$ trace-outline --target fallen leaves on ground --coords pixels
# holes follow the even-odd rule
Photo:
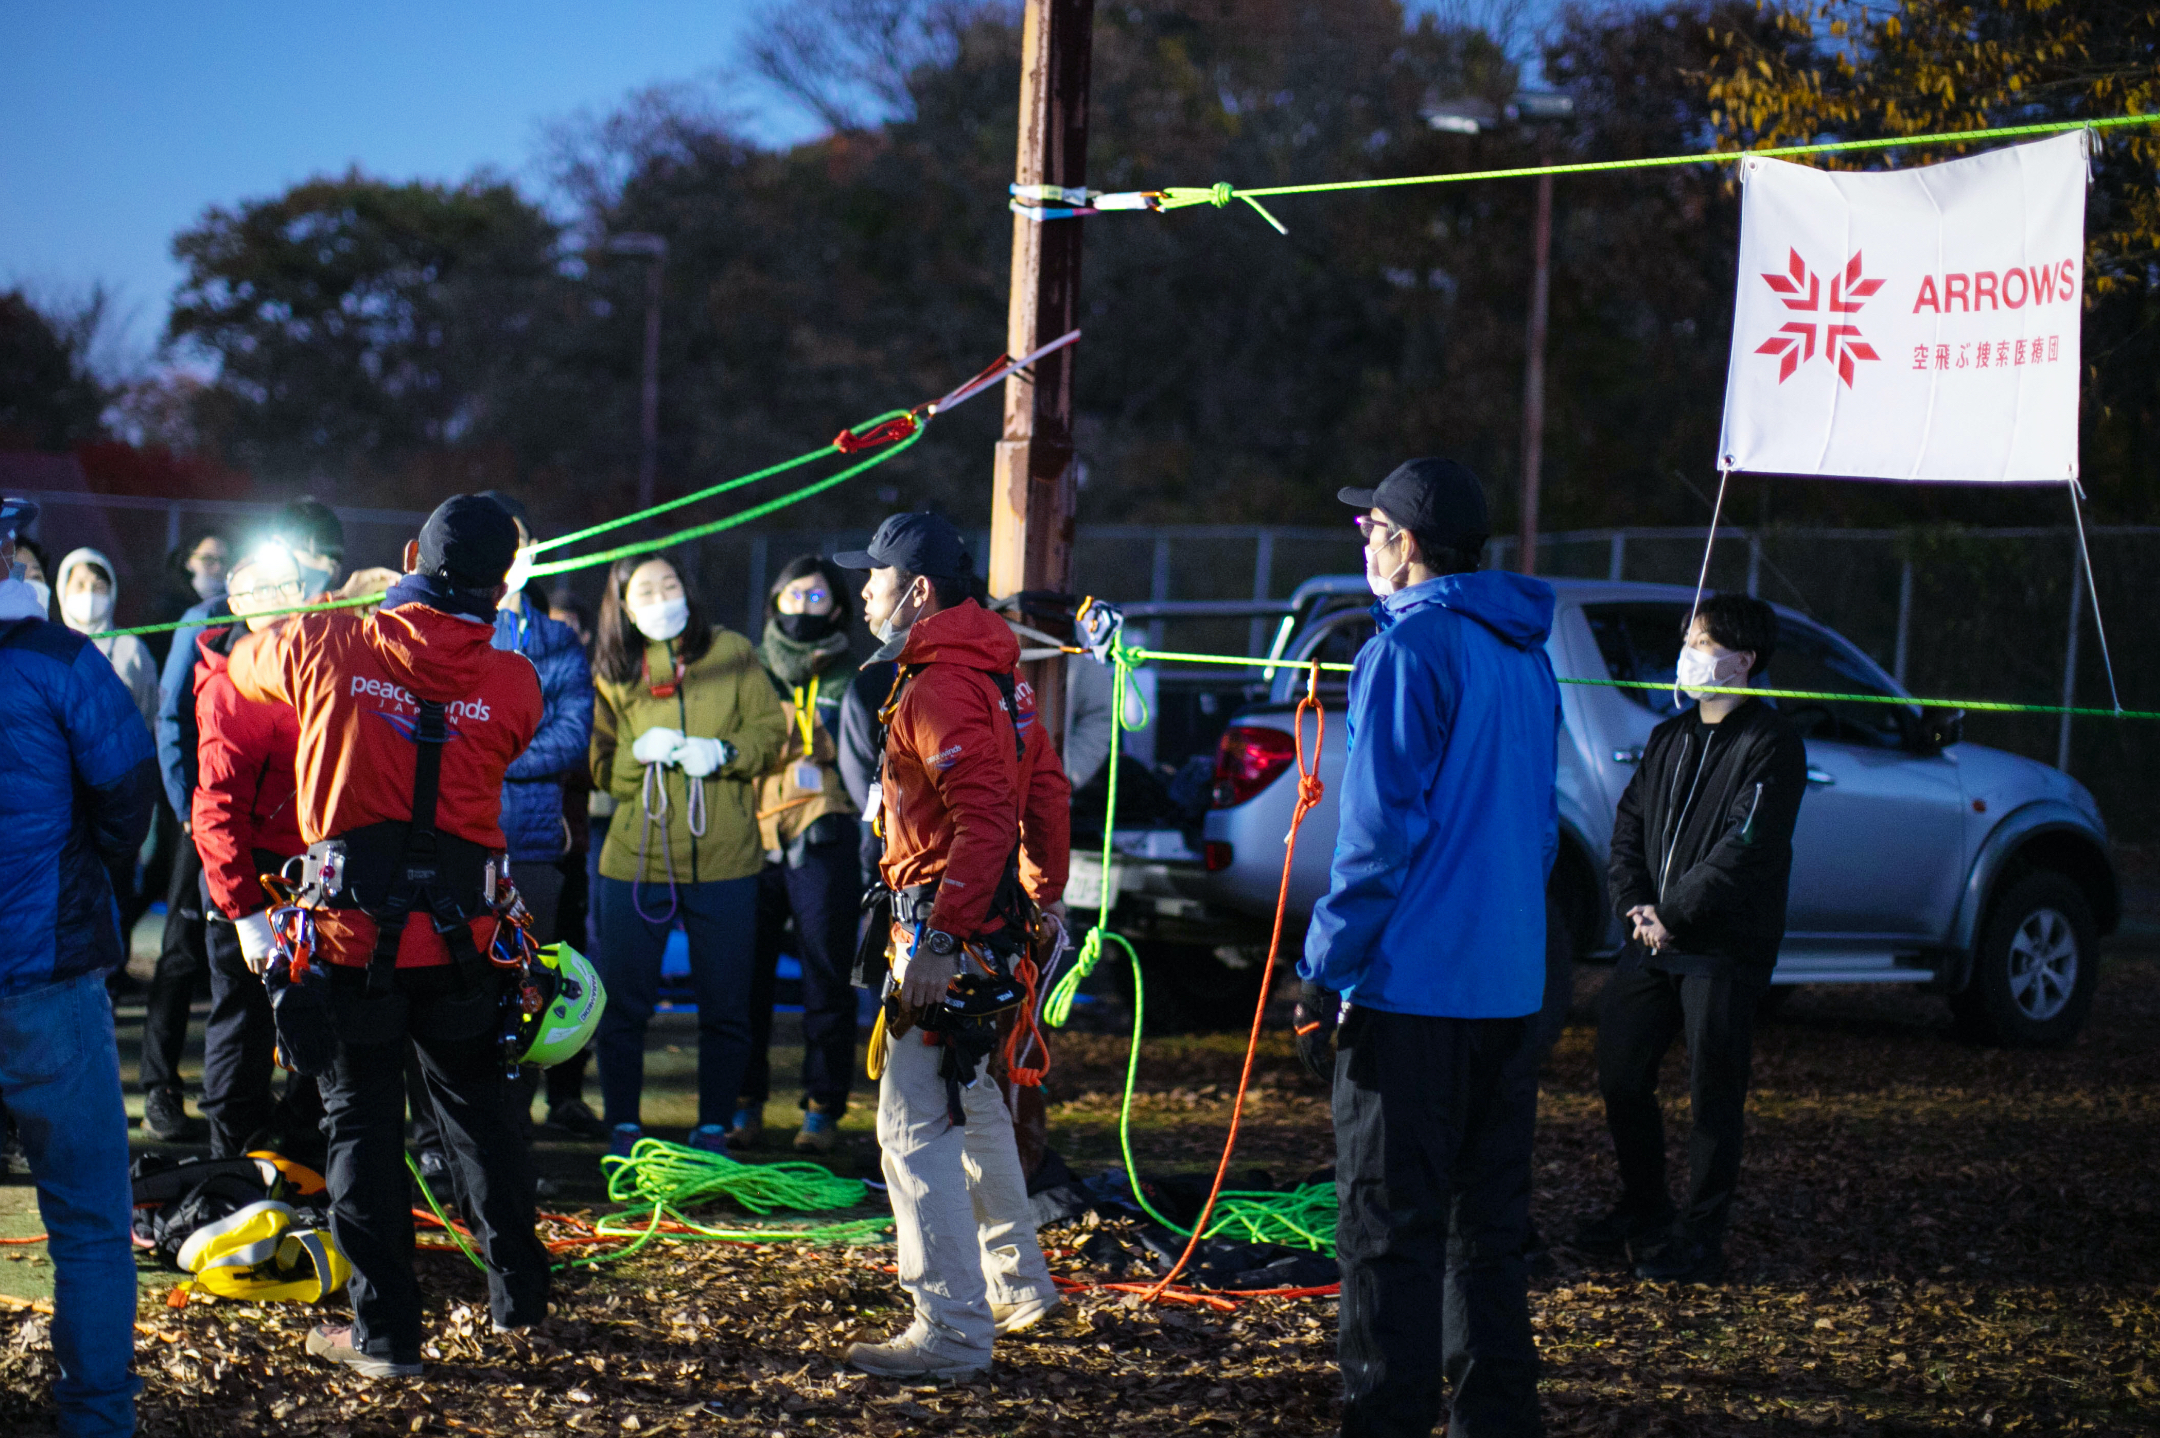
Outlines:
[[[1951,1036],[1938,998],[1854,989],[1803,992],[1759,1035],[1747,1162],[1723,1286],[1659,1287],[1566,1256],[1532,1287],[1553,1434],[2128,1434],[2160,1431],[2160,1232],[2149,1170],[2160,1116],[2160,961],[2127,957],[2107,968],[2091,1029],[2067,1052],[2019,1053],[1967,1047]],[[423,1254],[431,1369],[422,1383],[366,1383],[310,1362],[300,1346],[318,1312],[290,1305],[144,1304],[142,1432],[150,1435],[631,1434],[1115,1434],[1329,1432],[1337,1422],[1333,1301],[1250,1300],[1233,1313],[1139,1306],[1125,1295],[1091,1290],[1038,1331],[1000,1344],[993,1376],[977,1383],[908,1385],[856,1376],[837,1362],[847,1341],[895,1332],[907,1316],[888,1249],[806,1250],[678,1244],[566,1281],[546,1336],[527,1340],[492,1335],[479,1276],[456,1255]],[[1211,1165],[1226,1123],[1243,1045],[1234,1037],[1151,1040],[1143,1053],[1133,1141],[1143,1169],[1192,1171]],[[1535,1171],[1537,1218],[1553,1238],[1615,1194],[1586,1022],[1571,1028],[1548,1066]],[[1267,1035],[1237,1163],[1291,1183],[1332,1158],[1324,1095],[1301,1078],[1286,1035]],[[1063,1039],[1049,1094],[1055,1137],[1084,1173],[1114,1160],[1124,1044],[1106,1036]],[[0,1430],[29,1435],[50,1429],[49,1319],[0,1313]],[[1044,1233],[1060,1272],[1096,1279],[1077,1256],[1127,1253],[1116,1224],[1078,1224]],[[1666,1069],[1674,1171],[1684,1169],[1685,1107],[1676,1060]]]

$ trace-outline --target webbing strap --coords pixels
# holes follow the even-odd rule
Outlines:
[[[436,895],[436,857],[439,846],[435,818],[439,799],[442,756],[448,737],[445,704],[422,699],[413,733],[416,751],[410,823],[399,861],[399,876],[381,910],[371,916],[377,924],[377,937],[368,968],[367,990],[370,998],[385,995],[392,984],[404,928],[413,906],[426,894],[435,910],[447,896]],[[461,970],[465,968],[462,955],[452,948]]]

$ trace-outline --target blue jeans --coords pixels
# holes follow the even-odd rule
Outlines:
[[[132,1199],[127,1128],[111,1009],[101,972],[0,998],[0,1096],[18,1124],[33,1172],[57,1283],[51,1341],[61,1376],[53,1387],[62,1433],[73,1438],[134,1433],[134,1396],[141,1387],[130,1371],[138,1286],[131,1236]]]
[[[677,885],[677,914],[686,931],[698,1017],[698,1124],[728,1124],[750,1061],[752,1034],[748,1010],[753,978],[758,880],[749,878]],[[631,882],[602,877],[596,897],[602,942],[595,962],[608,996],[595,1041],[607,1124],[639,1124],[646,1026],[657,1004],[661,962],[673,922],[649,923],[637,910]],[[650,907],[655,886],[641,886]]]

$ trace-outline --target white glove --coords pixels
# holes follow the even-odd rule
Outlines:
[[[735,757],[736,748],[725,740],[692,736],[683,738],[673,760],[690,777],[700,779],[707,777]]]
[[[632,747],[633,757],[641,764],[666,764],[672,762],[685,737],[679,730],[656,727],[645,730],[635,741]]]
[[[243,958],[251,972],[259,974],[266,968],[274,953],[273,933],[267,909],[247,915],[234,921]]]

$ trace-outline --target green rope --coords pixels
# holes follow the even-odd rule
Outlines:
[[[1691,693],[1938,709],[1961,709],[1978,712],[2143,720],[2160,720],[2160,711],[2018,703],[1968,699],[1953,699],[1756,687],[1705,686],[1689,689]],[[1134,665],[1150,662],[1167,662],[1276,670],[1285,668],[1307,670],[1315,666],[1311,660],[1273,660],[1132,648],[1124,650]],[[1675,687],[1670,681],[1632,681],[1604,678],[1555,676],[1560,684],[1669,692]],[[1321,661],[1317,667],[1328,672],[1352,672],[1353,664]]]
[[[1221,208],[1236,200],[1249,204],[1280,232],[1288,233],[1258,202],[1257,197],[1277,197],[1556,175],[1568,175],[1734,162],[1749,157],[1775,158],[1892,149],[1944,143],[1967,143],[2160,123],[2160,115],[2145,114],[2080,121],[2052,122],[1920,135],[1606,161],[1565,163],[1476,171],[1240,189],[1224,182],[1206,187],[1169,187],[1151,194],[1154,208],[1165,211],[1206,204]]]
[[[410,1151],[404,1154],[406,1165],[419,1187],[423,1197],[439,1223],[450,1235],[458,1248],[475,1267],[485,1271],[486,1265],[450,1219],[437,1199]]]
[[[827,443],[812,450],[763,469],[718,483],[706,488],[625,516],[605,521],[574,532],[536,543],[529,551],[536,554],[563,547],[700,502],[794,469],[834,452],[835,445]],[[851,428],[850,432],[863,431],[908,412],[895,409]]]
[[[235,622],[232,616],[216,616],[102,631],[90,638],[100,638],[170,632],[183,628],[206,628],[223,626]],[[358,607],[379,603],[385,595],[374,594],[333,601],[325,601],[258,612],[250,618],[265,618],[304,613],[319,613],[334,609]]]
[[[869,1193],[863,1181],[839,1177],[821,1165],[805,1162],[748,1164],[726,1155],[648,1137],[637,1140],[628,1157],[606,1156],[599,1161],[607,1179],[607,1196],[614,1202],[663,1203],[678,1207],[726,1196],[755,1214],[767,1214],[782,1208],[811,1213],[846,1208],[865,1202]]]

